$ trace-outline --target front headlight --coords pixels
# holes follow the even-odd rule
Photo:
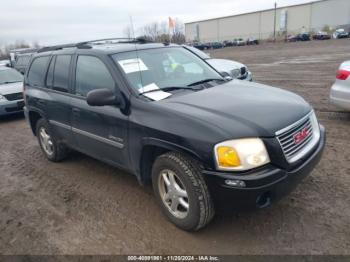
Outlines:
[[[234,69],[232,70],[231,71],[231,76],[234,78],[238,78],[240,74],[240,69]]]
[[[255,168],[266,164],[270,162],[270,159],[264,144],[261,139],[257,138],[247,138],[243,139],[231,140],[220,143],[215,146],[214,151],[215,155],[216,165],[219,170],[230,171],[243,171]]]
[[[2,95],[0,93],[0,101],[3,100],[7,99]]]

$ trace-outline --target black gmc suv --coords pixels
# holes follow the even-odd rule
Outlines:
[[[223,201],[234,206],[266,207],[293,189],[297,183],[311,171],[319,161],[325,144],[325,129],[319,125],[313,109],[298,95],[277,88],[236,80],[225,79],[207,63],[183,47],[171,44],[147,43],[141,39],[131,40],[114,39],[106,41],[93,41],[76,44],[43,48],[33,56],[25,76],[24,86],[26,118],[46,157],[52,161],[59,161],[66,157],[70,149],[77,150],[119,168],[124,169],[135,175],[141,184],[152,183],[157,201],[165,215],[177,226],[185,230],[197,230],[203,227],[212,219],[217,201]]]

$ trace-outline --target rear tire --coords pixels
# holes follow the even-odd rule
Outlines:
[[[163,212],[171,222],[181,229],[189,231],[196,231],[207,225],[212,219],[215,212],[212,200],[209,191],[201,173],[201,165],[195,160],[175,152],[169,152],[158,157],[155,162],[152,169],[152,180],[154,192],[157,200]]]
[[[57,140],[52,133],[50,129],[49,124],[45,119],[42,118],[37,121],[36,128],[36,135],[38,139],[38,141],[42,151],[48,160],[55,162],[58,162],[62,160],[67,157],[68,153],[68,148],[62,143]]]

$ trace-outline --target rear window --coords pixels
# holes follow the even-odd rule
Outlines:
[[[16,66],[27,66],[30,60],[30,57],[32,56],[28,55],[26,56],[21,56],[17,58]]]
[[[41,57],[35,58],[31,65],[28,75],[28,84],[32,86],[44,86],[44,81],[46,73],[47,65],[50,57],[48,56],[45,56]]]
[[[46,87],[51,88],[53,87],[53,77],[55,62],[55,57],[53,57],[50,63],[47,75],[46,82]]]

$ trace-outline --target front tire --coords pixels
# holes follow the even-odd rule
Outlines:
[[[173,223],[178,227],[184,230],[191,231],[196,231],[207,225],[213,217],[215,212],[212,200],[209,191],[201,173],[201,168],[198,162],[181,154],[173,152],[169,152],[158,157],[155,162],[152,169],[152,180],[154,192],[157,200],[163,212],[168,218]]]
[[[58,162],[64,159],[68,154],[68,150],[66,146],[55,138],[50,129],[48,123],[45,119],[41,118],[42,119],[39,119],[36,125],[36,135],[38,139],[38,141],[42,151],[49,161]]]

